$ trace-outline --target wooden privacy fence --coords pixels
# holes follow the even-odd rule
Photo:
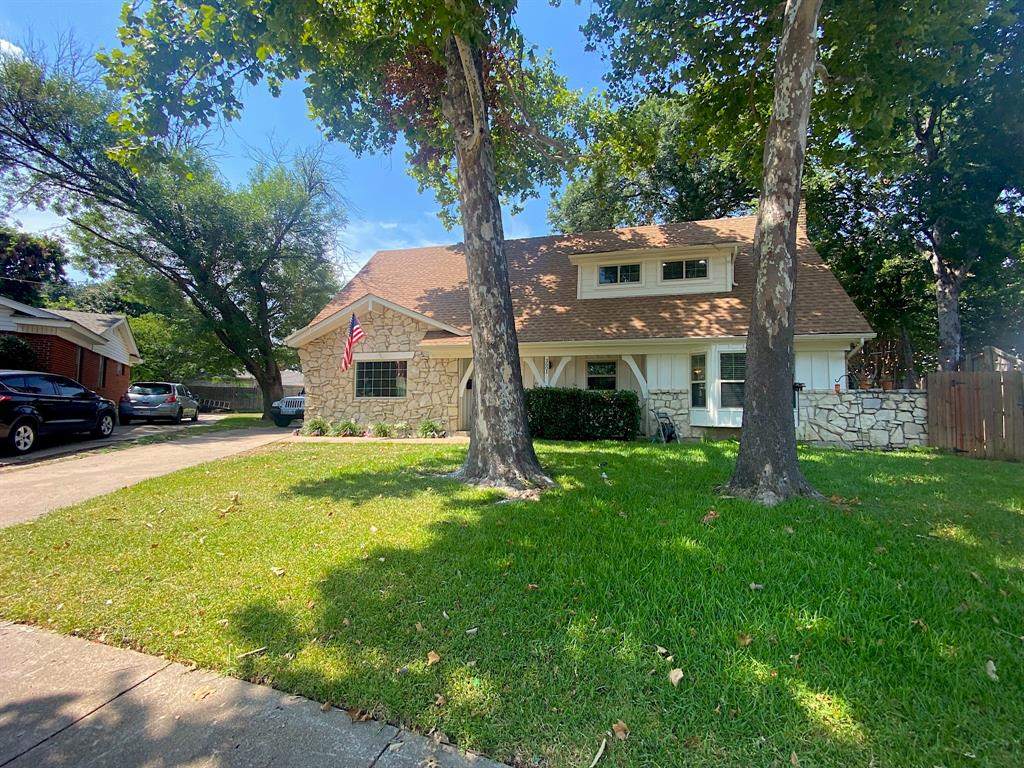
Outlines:
[[[985,458],[1024,460],[1024,373],[1009,371],[997,372],[977,372],[933,373],[928,375],[928,425],[929,443],[934,446]]]

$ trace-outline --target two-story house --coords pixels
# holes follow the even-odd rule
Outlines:
[[[696,435],[708,428],[737,428],[741,423],[745,373],[745,345],[754,281],[751,251],[756,217],[737,217],[721,219],[506,241],[512,293],[525,387],[548,386],[633,390],[643,399],[645,412],[652,407],[670,410],[684,435]],[[361,422],[438,419],[452,432],[468,428],[473,371],[465,261],[461,245],[378,252],[311,323],[286,340],[299,351],[306,380],[306,415],[338,420],[350,418]],[[801,225],[797,233],[796,380],[812,391],[846,390],[846,357],[875,334],[825,263],[819,258]],[[355,313],[367,336],[355,349],[355,366],[343,373],[340,366],[351,314]]]

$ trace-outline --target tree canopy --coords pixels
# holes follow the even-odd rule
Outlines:
[[[36,305],[41,301],[49,286],[66,284],[65,268],[68,263],[68,257],[61,242],[53,238],[22,233],[7,227],[0,227],[0,294],[25,304]]]
[[[344,219],[329,172],[319,152],[300,153],[289,162],[274,160],[257,163],[243,186],[229,185],[199,149],[184,147],[150,147],[146,173],[135,173],[112,156],[131,138],[106,119],[116,102],[111,94],[29,60],[0,59],[0,173],[8,188],[66,214],[74,225],[73,236],[85,258],[100,264],[139,268],[174,286],[205,320],[218,339],[255,378],[263,391],[266,409],[282,393],[277,353],[282,337],[306,323],[336,290],[335,236]]]
[[[564,233],[659,223],[715,218],[749,211],[757,189],[729,162],[697,144],[687,124],[688,99],[651,97],[634,106],[596,111],[587,130],[588,142],[569,184],[553,198],[548,218],[554,228]]]

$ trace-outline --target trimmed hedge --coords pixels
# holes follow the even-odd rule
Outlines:
[[[525,390],[526,406],[531,437],[558,440],[633,440],[639,435],[641,415],[639,399],[636,393],[627,390],[609,391],[600,391],[571,388],[540,387]]]

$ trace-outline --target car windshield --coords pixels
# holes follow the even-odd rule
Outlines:
[[[173,387],[169,384],[161,383],[140,383],[130,386],[128,393],[142,395],[167,395],[171,393]]]

